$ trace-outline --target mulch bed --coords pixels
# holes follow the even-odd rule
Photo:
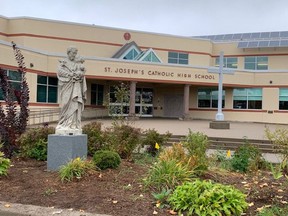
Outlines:
[[[50,207],[71,209],[119,216],[145,216],[152,215],[156,211],[160,216],[170,215],[169,209],[160,209],[155,206],[155,201],[152,196],[150,191],[143,188],[141,181],[147,172],[148,166],[124,160],[119,168],[115,170],[107,170],[94,173],[79,180],[66,183],[62,183],[57,172],[50,172],[46,171],[46,163],[34,160],[17,158],[12,160],[12,166],[7,177],[0,177],[0,200],[11,203],[29,204]],[[261,172],[245,175],[237,173],[229,173],[225,175],[219,172],[209,172],[202,177],[206,179],[211,179],[217,182],[233,185],[248,194],[247,200],[251,205],[245,215],[256,215],[257,208],[260,208],[266,205],[278,204],[279,206],[283,206],[287,205],[288,197],[288,180],[284,177],[275,181],[270,173],[262,170]]]

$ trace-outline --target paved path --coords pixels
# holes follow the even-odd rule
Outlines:
[[[217,137],[238,138],[259,139],[267,139],[265,135],[265,129],[266,127],[273,131],[277,128],[284,128],[288,129],[288,120],[287,125],[273,124],[256,123],[236,122],[230,122],[230,129],[209,129],[209,121],[205,120],[197,120],[183,121],[176,119],[151,119],[147,118],[134,121],[131,121],[131,124],[144,130],[149,129],[155,129],[160,133],[164,133],[168,131],[174,135],[187,135],[189,132],[189,128],[193,131],[197,131],[205,133],[208,137]],[[112,125],[113,120],[107,119],[97,119],[96,121],[102,122],[104,127],[108,127]],[[86,124],[92,121],[84,121],[83,124]]]
[[[53,215],[58,216],[108,216],[110,215],[99,214],[95,214],[77,211],[64,209],[59,209],[30,205],[26,205],[10,203],[0,201],[0,216],[48,216]]]

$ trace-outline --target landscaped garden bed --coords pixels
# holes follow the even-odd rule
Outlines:
[[[164,148],[163,144],[171,134],[160,135],[155,130],[141,131],[124,122],[119,122],[102,132],[100,123],[92,123],[83,128],[88,135],[89,156],[87,161],[77,158],[65,166],[58,172],[48,172],[45,160],[47,140],[43,139],[53,132],[53,128],[42,127],[25,132],[18,141],[19,151],[11,159],[11,165],[4,174],[0,176],[0,201],[7,203],[18,203],[72,209],[79,211],[100,213],[121,216],[135,215],[139,216],[156,215],[174,215],[180,212],[184,215],[203,215],[212,215],[216,213],[223,215],[255,215],[259,216],[278,215],[287,215],[288,188],[287,169],[287,160],[279,165],[271,165],[263,159],[258,149],[247,143],[237,150],[233,156],[230,152],[218,150],[215,154],[208,157],[205,153],[210,143],[205,134],[191,131],[181,143],[176,143],[170,148]],[[146,144],[148,151],[143,154],[135,153],[139,143]]]

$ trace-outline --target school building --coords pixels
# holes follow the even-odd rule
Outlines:
[[[31,112],[59,110],[57,75],[58,60],[66,57],[66,51],[69,46],[77,46],[79,55],[85,58],[86,75],[88,92],[84,117],[96,117],[109,115],[107,104],[111,107],[123,107],[124,115],[147,117],[171,117],[192,119],[203,119],[214,120],[217,112],[218,94],[218,74],[210,71],[215,67],[219,66],[219,52],[224,51],[224,68],[234,69],[233,74],[223,74],[223,91],[222,102],[223,112],[226,121],[238,121],[288,124],[288,31],[282,32],[270,32],[216,35],[193,37],[187,37],[130,30],[67,22],[24,17],[10,18],[0,16],[0,67],[6,70],[12,84],[17,88],[21,79],[13,53],[11,41],[15,42],[24,56],[27,69],[26,77],[30,88],[30,108]],[[130,99],[121,103],[115,99],[115,87],[121,82],[126,83],[130,89]],[[4,97],[0,94],[0,101]]]

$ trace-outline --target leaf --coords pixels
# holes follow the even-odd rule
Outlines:
[[[169,210],[169,214],[174,215],[175,215],[177,214],[178,213],[173,210]]]
[[[113,204],[117,204],[119,202],[117,200],[113,200],[112,202]]]
[[[264,187],[268,187],[268,184],[266,183],[264,183],[260,185],[258,186],[262,188]]]
[[[12,206],[9,204],[5,204],[4,207],[9,208]]]
[[[153,215],[157,215],[158,213],[158,212],[154,210],[153,213]]]

